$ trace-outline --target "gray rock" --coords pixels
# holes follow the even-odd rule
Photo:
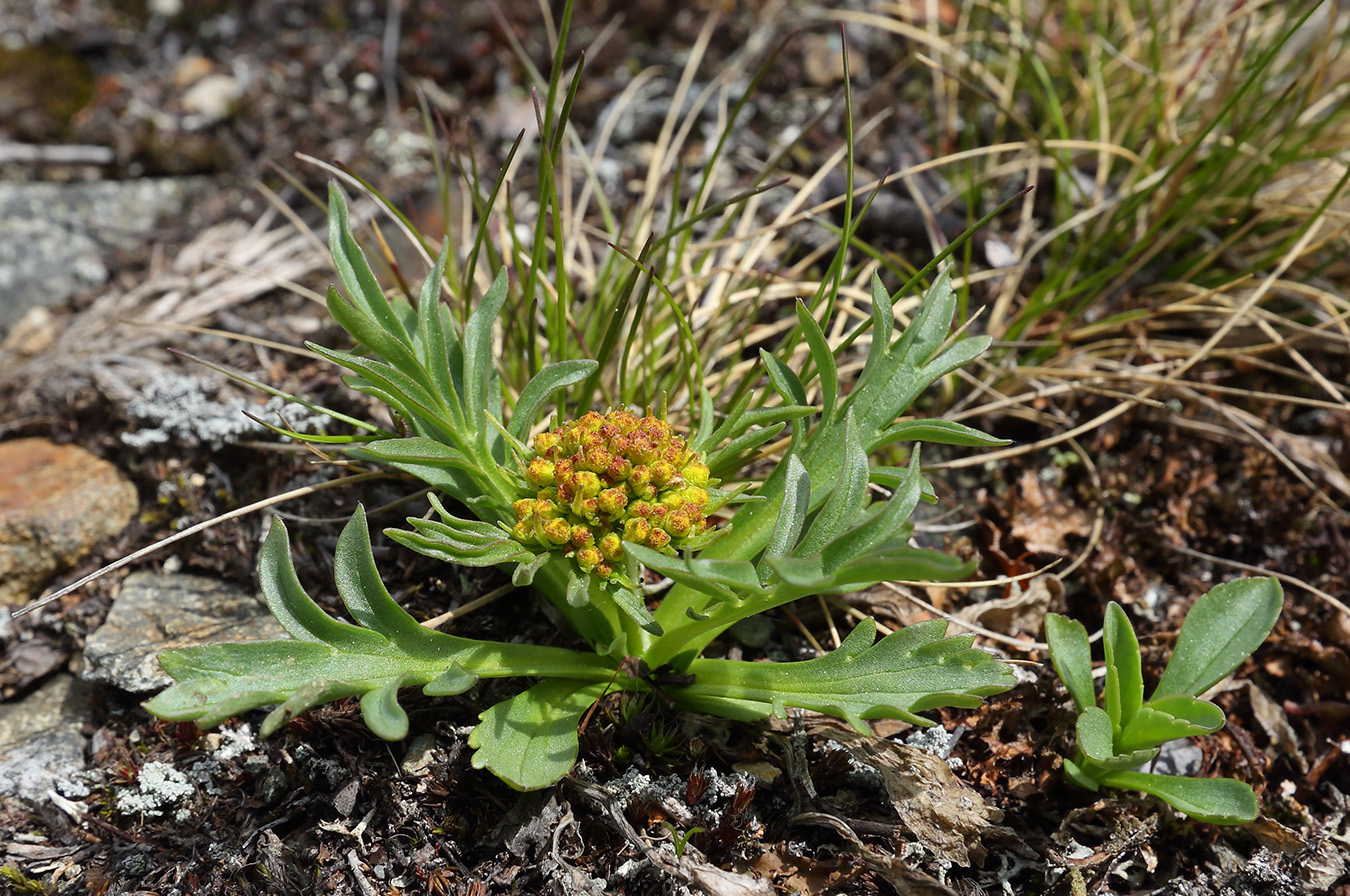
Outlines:
[[[117,246],[132,244],[162,218],[182,212],[193,181],[166,179],[145,179],[120,182],[66,183],[0,183],[0,335],[31,308],[53,306],[78,292],[103,286],[109,275],[103,259]]]
[[[85,770],[85,739],[80,730],[91,721],[88,687],[72,675],[63,673],[54,676],[34,692],[17,702],[0,704],[0,797],[19,797],[32,801],[45,801],[48,790],[61,789],[62,783]]]
[[[156,655],[163,649],[224,641],[242,641],[285,637],[284,632],[271,616],[262,602],[254,594],[221,581],[200,576],[141,573],[127,576],[104,624],[89,637],[85,647],[83,677],[88,680],[111,684],[136,694],[156,690],[171,684],[171,679],[161,669]]]
[[[120,532],[133,516],[139,504],[136,489],[115,467],[75,445],[58,446],[44,439],[21,439],[0,443],[0,603],[25,603],[43,589],[58,572],[82,560],[96,544]]]

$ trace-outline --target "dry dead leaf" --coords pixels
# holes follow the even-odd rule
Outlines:
[[[839,729],[819,728],[814,733],[840,744],[858,762],[877,770],[882,777],[890,801],[904,827],[927,849],[939,858],[967,867],[973,862],[982,863],[986,853],[979,839],[988,826],[1002,819],[1002,811],[986,805],[978,793],[958,779],[943,759],[924,750]]]
[[[990,630],[1013,636],[1025,635],[1035,639],[1042,630],[1046,613],[1062,605],[1063,585],[1056,575],[1043,574],[1027,581],[1025,590],[1015,588],[1008,597],[990,600],[963,608],[955,614],[958,618]]]
[[[956,892],[935,878],[910,866],[896,855],[874,849],[862,841],[843,819],[824,813],[811,812],[796,816],[792,822],[799,824],[813,824],[829,827],[852,845],[868,869],[881,876],[899,893],[909,896],[957,896]]]
[[[1067,556],[1072,553],[1066,542],[1068,536],[1086,537],[1092,528],[1093,518],[1087,509],[1069,503],[1058,489],[1042,481],[1034,470],[1028,469],[1023,472],[1018,481],[1019,495],[1014,502],[1010,534],[1023,541],[1030,552]]]
[[[849,876],[838,862],[823,862],[787,852],[787,844],[780,843],[768,848],[745,867],[765,880],[772,881],[778,891],[811,896],[826,893],[847,882]]]

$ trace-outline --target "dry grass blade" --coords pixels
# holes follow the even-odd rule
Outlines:
[[[289,227],[268,227],[265,220],[251,227],[239,221],[228,221],[207,229],[190,242],[169,265],[154,267],[143,282],[127,291],[110,291],[71,319],[42,353],[7,367],[3,385],[17,394],[16,404],[20,409],[38,407],[92,384],[120,400],[131,396],[137,384],[147,380],[162,367],[149,352],[165,344],[175,328],[208,324],[219,314],[279,288],[294,289],[296,282],[329,265],[327,253],[315,248],[307,231],[298,233]]]

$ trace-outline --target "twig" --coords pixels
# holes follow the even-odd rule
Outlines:
[[[164,547],[227,521],[282,502],[330,488],[349,485],[378,478],[386,478],[389,474],[379,471],[364,473],[290,491],[265,499],[199,523],[121,558],[37,601],[13,611],[12,616],[17,617],[38,610],[109,573],[125,566]]]

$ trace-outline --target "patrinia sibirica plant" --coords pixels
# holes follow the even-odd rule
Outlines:
[[[953,581],[969,575],[973,564],[911,544],[913,509],[935,496],[920,470],[920,441],[982,447],[1000,442],[976,430],[943,420],[900,420],[923,389],[980,355],[988,337],[949,335],[956,299],[944,276],[937,279],[917,316],[897,334],[890,295],[874,278],[865,367],[848,395],[840,389],[835,358],[818,320],[798,301],[796,322],[809,352],[808,372],[762,351],[766,386],[744,391],[724,409],[703,389],[689,434],[678,432],[657,409],[587,408],[544,429],[538,425],[547,410],[567,408],[566,390],[593,375],[596,361],[573,358],[544,367],[517,395],[504,390],[493,354],[493,332],[508,292],[504,267],[461,326],[440,299],[450,240],[424,282],[416,305],[384,292],[351,233],[345,201],[336,187],[330,195],[330,245],[346,298],[330,288],[328,308],[357,344],[353,352],[312,347],[348,371],[350,385],[385,402],[407,429],[398,435],[366,425],[361,439],[318,437],[353,457],[409,473],[431,485],[435,516],[386,533],[413,551],[456,564],[507,569],[518,586],[532,586],[592,649],[466,639],[425,628],[395,603],[374,564],[366,519],[359,508],[341,534],[334,563],[337,588],[352,621],[329,616],[305,593],[292,566],[286,527],[275,521],[258,564],[263,594],[291,639],[212,645],[163,652],[160,663],[177,682],[146,705],[159,716],[211,725],[246,710],[274,705],[262,728],[269,733],[311,706],[356,695],[369,728],[386,739],[404,738],[409,728],[399,689],[418,686],[428,695],[462,694],[481,678],[521,677],[533,682],[519,694],[485,709],[470,737],[475,763],[522,789],[544,787],[568,772],[576,758],[581,717],[606,693],[655,689],[676,707],[741,720],[759,719],[797,707],[835,715],[864,732],[869,719],[900,718],[926,725],[916,713],[939,706],[972,706],[1014,684],[1009,667],[962,636],[947,638],[943,620],[919,623],[876,640],[874,623],[866,619],[831,653],[808,661],[768,663],[702,657],[705,648],[734,623],[806,596],[856,591],[886,580]],[[768,475],[757,481],[746,472],[761,448],[780,438],[787,445]],[[913,442],[906,467],[873,466],[868,457],[884,445]],[[658,595],[645,586],[656,577],[674,583]],[[891,491],[878,501],[874,485]]]

